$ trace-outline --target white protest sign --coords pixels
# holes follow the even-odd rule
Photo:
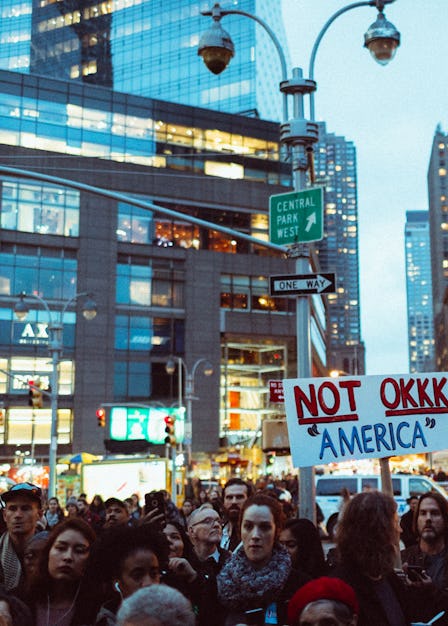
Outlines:
[[[412,375],[348,376],[336,378],[321,378],[287,379],[283,380],[286,414],[291,452],[294,466],[302,467],[354,459],[377,458],[417,453],[425,453],[448,448],[448,373],[424,373]]]

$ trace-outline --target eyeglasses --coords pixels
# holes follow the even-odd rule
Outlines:
[[[210,527],[217,523],[221,526],[221,521],[219,517],[209,517],[192,524],[191,527],[193,527],[199,525],[205,525]]]

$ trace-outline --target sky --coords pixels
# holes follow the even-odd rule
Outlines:
[[[361,334],[366,346],[366,374],[395,374],[409,372],[404,249],[404,228],[407,210],[428,210],[426,178],[431,146],[437,123],[448,132],[448,0],[398,0],[384,8],[386,17],[401,32],[401,44],[394,59],[386,66],[378,65],[364,46],[364,32],[376,18],[377,12],[374,7],[357,8],[342,15],[332,24],[321,42],[316,58],[315,71],[317,90],[315,97],[316,120],[326,121],[327,130],[354,142],[357,152],[361,308]],[[310,53],[320,30],[333,13],[350,3],[342,0],[278,0],[282,3],[291,57],[291,67],[302,67],[307,78]]]

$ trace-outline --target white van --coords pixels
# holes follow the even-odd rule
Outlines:
[[[316,476],[316,501],[322,511],[324,518],[324,524],[328,535],[332,540],[338,516],[342,503],[341,492],[345,487],[353,495],[369,489],[381,489],[381,479],[379,475],[367,475],[353,474],[349,475],[327,474]],[[448,499],[448,493],[440,486],[429,478],[424,476],[403,474],[392,474],[392,482],[394,494],[400,516],[408,509],[407,500],[411,495],[420,495],[429,491],[437,491]]]

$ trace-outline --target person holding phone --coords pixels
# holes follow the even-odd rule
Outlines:
[[[440,610],[445,610],[447,614],[437,623],[441,625],[448,625],[448,501],[438,493],[430,491],[422,495],[418,502],[414,517],[414,528],[418,537],[418,543],[401,551],[403,569],[416,595],[420,595],[421,599],[419,603],[422,607],[426,605],[429,609],[418,616],[423,622],[434,614],[434,607]]]
[[[281,505],[274,497],[263,494],[257,494],[245,501],[242,507],[240,528],[242,544],[231,556],[217,577],[218,599],[226,611],[225,626],[235,626],[239,624],[275,624],[282,625],[287,623],[287,604],[293,593],[310,579],[306,574],[293,570],[289,553],[279,542],[279,537],[283,524],[283,514]]]

